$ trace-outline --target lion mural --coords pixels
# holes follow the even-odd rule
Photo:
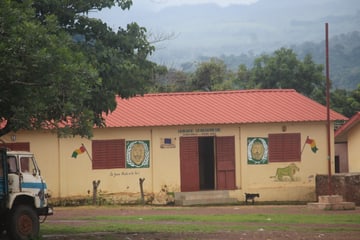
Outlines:
[[[284,177],[286,177],[290,178],[291,181],[295,181],[294,175],[300,170],[296,165],[295,163],[292,163],[287,166],[288,167],[281,168],[277,168],[275,176],[272,176],[272,178],[276,178],[279,181],[284,181]]]

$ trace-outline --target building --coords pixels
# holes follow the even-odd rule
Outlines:
[[[224,191],[230,196],[242,201],[245,193],[259,193],[261,201],[316,201],[315,190],[315,174],[326,174],[328,170],[327,141],[327,108],[293,90],[285,89],[275,90],[252,90],[180,93],[149,94],[128,99],[117,98],[118,107],[106,117],[107,128],[94,128],[94,139],[68,138],[59,139],[47,131],[35,132],[22,131],[5,136],[4,140],[15,148],[28,148],[35,153],[40,166],[54,197],[65,198],[90,195],[93,181],[100,181],[99,190],[104,194],[116,194],[124,199],[139,195],[139,180],[144,178],[143,187],[145,194],[152,194],[155,199],[165,192],[175,193],[186,192],[214,193]],[[347,120],[341,114],[331,111],[330,118],[333,129],[335,120]],[[334,143],[333,131],[330,137],[332,147]],[[334,161],[330,161],[334,170]],[[334,149],[330,151],[334,157]],[[72,157],[74,149],[76,154]]]
[[[357,149],[360,145],[360,112],[357,112],[353,117],[338,129],[336,130],[335,135],[335,168],[336,172],[341,173],[345,173],[350,172],[354,173],[356,172],[360,173],[360,153],[358,149]]]

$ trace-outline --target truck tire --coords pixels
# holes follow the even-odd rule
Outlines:
[[[39,235],[39,230],[40,226],[38,215],[32,207],[24,205],[18,205],[13,210],[10,216],[10,222],[8,232],[10,239],[16,240],[20,240],[37,239]]]

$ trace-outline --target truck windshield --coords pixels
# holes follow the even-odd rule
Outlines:
[[[36,167],[33,161],[33,158],[31,157],[25,156],[21,156],[20,159],[20,168],[22,173],[25,173],[36,174],[37,170],[36,171]]]
[[[9,173],[16,173],[17,171],[16,157],[14,156],[9,156],[7,160],[8,164],[8,169]]]

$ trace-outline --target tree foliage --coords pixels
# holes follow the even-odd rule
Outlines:
[[[164,66],[158,66],[159,70],[155,71],[158,73],[156,78],[156,82],[149,90],[149,92],[155,92],[153,93],[164,92],[181,92],[192,91],[190,82],[190,78],[187,73],[172,68],[168,69]]]
[[[115,32],[99,19],[91,19],[86,14],[90,11],[118,5],[124,10],[130,8],[132,0],[29,0],[19,1],[3,0],[0,4],[0,116],[5,127],[0,130],[0,135],[21,129],[36,129],[45,128],[54,130],[59,136],[78,135],[91,138],[93,126],[104,126],[103,113],[109,113],[116,108],[115,94],[125,98],[144,93],[152,83],[156,65],[146,59],[155,50],[146,39],[146,29],[135,23],[129,23],[125,29],[120,28]]]
[[[192,84],[194,90],[203,90],[207,91],[218,90],[226,90],[232,88],[232,84],[229,78],[229,72],[225,64],[222,60],[216,58],[212,58],[207,62],[199,63],[194,74],[193,73]]]
[[[260,57],[255,59],[253,68],[250,72],[250,80],[246,80],[249,82],[246,88],[254,88],[269,89],[273,88],[294,89],[306,96],[313,98],[316,96],[317,91],[325,91],[325,79],[323,75],[323,65],[315,64],[310,55],[306,55],[303,61],[299,60],[296,55],[291,49],[282,48],[275,51],[273,55],[263,55]]]
[[[355,113],[360,111],[360,84],[359,84],[357,89],[356,89],[352,91],[348,91],[344,89],[335,89],[335,90],[331,92],[331,107],[332,109],[341,113],[348,117],[352,117]]]
[[[294,89],[300,93],[324,105],[326,104],[326,94],[325,92],[326,84],[323,65],[315,63],[310,54],[305,54],[302,61],[292,49],[282,48],[269,55],[270,54],[264,54],[254,60],[253,66],[249,67],[244,64],[240,64],[236,72],[229,70],[223,60],[216,58],[211,58],[206,61],[197,64],[193,73],[187,73],[178,71],[157,78],[157,85],[152,90],[152,92],[187,91],[206,91],[225,90],[248,89],[274,89],[278,88],[287,89]],[[355,91],[350,91],[343,89],[333,89],[331,92],[331,99],[330,104],[331,108],[348,117],[350,117],[358,111],[360,111],[360,83]],[[177,79],[181,76],[181,82]]]

